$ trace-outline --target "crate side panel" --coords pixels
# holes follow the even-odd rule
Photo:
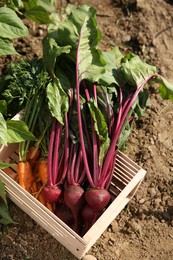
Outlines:
[[[17,150],[18,146],[17,144],[13,144],[11,145],[6,146],[2,145],[0,147],[0,158],[1,160],[5,160],[13,153]]]
[[[136,163],[132,160],[126,155],[122,152],[120,151],[118,151],[117,158],[119,161],[124,162],[125,162],[125,163],[128,167],[129,168],[133,171],[137,172],[137,171],[141,169],[141,167]]]

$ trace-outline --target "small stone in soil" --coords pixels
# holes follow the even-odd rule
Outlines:
[[[82,260],[97,260],[97,258],[91,255],[87,255],[83,257]]]

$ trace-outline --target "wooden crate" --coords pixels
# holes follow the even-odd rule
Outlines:
[[[5,183],[6,187],[7,194],[10,199],[33,219],[39,224],[74,255],[79,259],[83,257],[93,245],[96,241],[121,211],[134,195],[138,188],[146,173],[147,172],[140,167],[125,155],[119,151],[117,156],[117,160],[111,185],[109,190],[111,194],[111,202],[108,207],[95,223],[82,238],[77,234],[55,215],[51,212],[36,199],[30,194],[26,191],[7,175],[4,171],[0,170],[0,179]],[[0,160],[10,161],[11,159],[17,162],[18,158],[17,149],[17,145],[9,145],[8,147],[0,146]],[[16,166],[12,170],[16,173]]]

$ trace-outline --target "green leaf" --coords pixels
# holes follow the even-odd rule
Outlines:
[[[122,61],[121,65],[120,66],[120,70],[123,76],[123,80],[131,85],[138,86],[143,83],[144,79],[146,79],[151,75],[155,74],[156,73],[156,69],[155,66],[150,65],[142,61],[138,55],[131,54],[127,54]]]
[[[22,0],[9,0],[7,4],[7,6],[16,11],[19,11],[19,9],[23,8],[23,4]]]
[[[51,23],[50,16],[49,18],[49,13],[41,6],[37,6],[35,7],[34,7],[25,11],[24,14],[28,19],[30,19],[38,24],[47,24]]]
[[[55,4],[55,1],[47,0],[38,0],[37,2],[38,6],[42,6],[47,12],[51,13],[55,11],[56,11],[54,4]]]
[[[7,206],[6,193],[5,188],[5,184],[0,180],[0,197]]]
[[[54,70],[57,57],[64,53],[68,54],[70,51],[71,47],[70,45],[62,47],[58,46],[58,45],[54,39],[52,38],[46,37],[43,41],[43,59],[49,72],[53,75],[54,75]]]
[[[5,100],[0,100],[0,113],[3,113],[1,114],[6,115],[7,113],[7,104]]]
[[[13,219],[12,219],[8,210],[8,209],[7,205],[3,202],[0,202],[0,218],[1,216],[0,220],[0,224],[4,225],[8,225],[14,223]]]
[[[12,164],[13,163],[9,163],[3,162],[1,159],[0,162],[0,169],[5,169],[11,166]]]
[[[173,101],[173,84],[172,84],[162,77],[158,77],[157,79],[157,83],[158,82],[160,83],[159,90],[160,94],[163,99],[168,99],[172,101]]]
[[[72,46],[70,54],[67,57],[75,63],[77,58],[78,62],[78,69],[80,81],[83,79],[87,79],[93,82],[98,80],[105,71],[104,67],[106,63],[103,59],[101,53],[97,47],[99,42],[101,38],[101,34],[98,28],[96,23],[95,16],[96,12],[94,8],[85,5],[80,6],[80,7],[73,9],[67,19],[59,25],[57,32],[52,36],[60,46],[65,46],[70,45]]]
[[[78,38],[77,55],[76,59],[77,59],[78,78],[81,82],[83,79],[87,79],[93,82],[97,82],[101,76],[105,71],[104,67],[106,63],[104,61],[100,51],[98,49],[98,44],[101,38],[101,34],[96,25],[95,14],[96,12],[94,8],[89,8],[85,6],[82,8],[76,9],[71,13],[70,18],[71,25],[74,31]]]
[[[124,124],[123,128],[119,136],[117,144],[118,149],[120,150],[125,147],[125,144],[127,140],[131,133],[131,124],[126,121]]]
[[[27,10],[28,10],[39,5],[37,4],[38,0],[26,0],[28,1],[24,1],[24,9]]]
[[[148,104],[148,91],[145,89],[143,89],[138,95],[137,99],[136,100],[133,104],[132,107],[134,111],[133,110],[133,114],[135,118],[139,118],[143,116],[144,116],[144,112]]]
[[[88,106],[92,117],[94,121],[94,126],[95,130],[99,137],[101,141],[104,141],[108,136],[108,130],[106,122],[104,117],[102,113],[98,107],[97,106],[95,101],[91,98],[88,102]]]
[[[57,78],[55,78],[54,81],[48,84],[47,89],[48,105],[51,113],[53,117],[55,117],[63,126],[64,124],[64,115],[68,112],[69,106],[68,96],[63,89],[63,87],[61,84],[60,80]]]
[[[1,9],[0,7],[0,29],[1,35],[0,35],[2,38],[15,39],[13,38],[23,37],[28,35],[28,31],[27,27],[23,24],[23,22],[16,14],[12,9],[6,7],[2,7]]]
[[[29,10],[36,7],[40,6],[46,10],[46,11],[51,13],[55,11],[54,2],[55,1],[47,0],[26,0],[28,1],[24,1],[24,6],[25,10]]]
[[[7,127],[6,122],[2,114],[0,112],[0,134],[1,132],[0,137],[0,144],[2,144],[6,145],[7,143]]]
[[[13,44],[11,40],[3,38],[0,37],[0,56],[10,55],[14,55],[18,54],[19,55],[16,51],[14,47],[13,48]]]
[[[116,74],[116,69],[119,68],[121,61],[123,57],[123,56],[118,47],[114,47],[109,51],[102,52],[103,58],[105,60],[106,64],[105,68],[105,72],[101,78],[100,78],[99,82],[100,84],[109,85],[113,83],[116,83],[118,85],[119,80],[117,79]]]
[[[28,141],[31,140],[35,141],[36,139],[33,134],[29,131],[27,126],[24,121],[20,120],[8,120],[6,121],[7,125],[7,139],[8,143],[15,143],[22,142],[28,140]]]
[[[99,157],[99,165],[102,161],[105,155],[108,150],[110,144],[110,140],[108,134],[108,129],[106,121],[104,117],[104,116],[100,110],[97,106],[95,101],[92,99],[90,99],[88,103],[88,105],[92,118],[94,122],[94,128],[97,134],[98,135],[101,142]]]

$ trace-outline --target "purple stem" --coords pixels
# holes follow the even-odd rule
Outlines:
[[[126,118],[129,111],[132,106],[134,101],[138,95],[139,93],[148,81],[153,77],[158,76],[158,74],[154,74],[152,75],[151,75],[147,78],[144,81],[136,90],[132,97],[126,105],[124,110],[124,107],[122,108],[123,112],[122,116],[121,114],[121,119],[118,126],[115,131],[112,138],[110,147],[107,153],[106,157],[104,161],[103,170],[102,168],[103,175],[103,179],[101,180],[104,180],[104,178],[107,174],[108,168],[109,170],[110,163],[112,159],[112,156],[114,153],[117,143],[121,130]]]
[[[53,155],[53,168],[52,172],[53,178],[53,185],[55,185],[56,184],[59,171],[59,151],[61,138],[62,130],[62,126],[57,120],[56,122],[55,139]]]
[[[80,36],[79,37],[78,46],[77,50],[76,61],[76,88],[77,104],[78,122],[79,132],[80,142],[82,150],[84,165],[85,167],[88,180],[91,186],[93,187],[95,186],[92,179],[88,163],[88,161],[85,146],[83,134],[82,119],[81,115],[80,100],[80,87],[79,72],[78,67],[79,63],[78,58],[79,54]]]
[[[72,152],[73,156],[72,161],[70,165],[70,171],[71,179],[71,183],[68,184],[75,185],[76,185],[75,178],[75,166],[77,155],[78,145],[76,144],[74,144],[73,153]]]
[[[79,177],[79,172],[82,161],[82,152],[80,148],[79,149],[78,156],[75,167],[74,174],[74,179],[76,183],[78,183]]]
[[[112,125],[114,121],[113,111],[114,110],[110,109],[109,103],[107,101],[107,97],[105,93],[103,93],[103,97],[105,101],[106,105],[106,113],[108,116],[108,120],[107,118],[108,122],[108,130],[110,137],[111,135]]]
[[[60,170],[62,166],[62,162],[63,164],[63,172],[60,180],[59,181],[58,185],[62,184],[66,176],[68,167],[69,153],[69,133],[68,118],[66,113],[65,118],[65,135],[64,150],[62,155],[61,158],[59,165]]]
[[[87,141],[88,146],[88,150],[91,154],[90,155],[92,159],[92,146],[90,137],[88,131],[86,124],[86,121],[83,115],[83,121],[85,133]],[[85,93],[88,101],[90,98],[89,92],[84,81],[82,81],[82,83],[84,87]]]
[[[71,169],[73,167],[71,167],[73,159],[73,155],[74,145],[71,141],[70,145],[69,158],[68,170],[67,173],[67,178],[68,184],[73,184],[72,172]]]
[[[93,93],[94,99],[96,102],[97,105],[97,88],[96,84],[93,84]]]
[[[54,118],[53,120],[52,127],[51,131],[49,144],[48,157],[48,180],[47,184],[50,186],[53,186],[53,178],[52,173],[53,157],[53,151],[55,136],[56,123],[56,119]]]
[[[119,94],[120,98],[119,96],[120,101],[119,99],[119,105],[118,118],[117,119],[115,131],[117,131],[118,128],[121,121],[122,114],[123,110],[122,102],[123,100],[122,91],[122,87],[119,87],[120,93]]]
[[[85,133],[88,146],[88,151],[90,154],[91,159],[92,157],[92,146],[90,138],[86,124],[86,121],[84,115],[83,118],[83,124]]]
[[[103,189],[103,185],[105,185],[107,181],[108,176],[106,175],[109,175],[111,167],[112,167],[114,160],[114,156],[113,156],[115,149],[114,145],[112,148],[112,142],[113,142],[111,139],[110,149],[109,147],[108,153],[111,154],[109,160],[108,164],[107,161],[107,154],[105,159],[107,164],[105,165],[107,166],[106,170],[104,169],[105,163],[105,161],[104,160],[102,171],[100,180],[99,184]],[[119,91],[120,89],[119,100],[119,106],[118,117],[116,123],[115,129],[113,135],[113,139],[115,134],[116,133],[118,128],[121,121],[122,113],[123,109],[122,104],[123,97],[122,94],[122,89],[120,86]],[[116,139],[115,138],[114,142],[117,143]],[[106,182],[105,180],[106,178]]]
[[[79,185],[81,185],[84,180],[86,175],[85,172],[85,168],[83,168],[82,172],[79,179],[78,180]]]
[[[98,150],[97,137],[94,127],[94,123],[92,118],[91,118],[92,134],[93,146],[92,144],[93,156],[93,181],[95,185],[96,186],[98,182]],[[96,86],[97,85],[93,84],[93,89],[94,99],[96,102],[97,104],[97,95]],[[85,92],[87,100],[88,102],[90,99],[90,97],[88,89],[87,89],[85,85]]]

